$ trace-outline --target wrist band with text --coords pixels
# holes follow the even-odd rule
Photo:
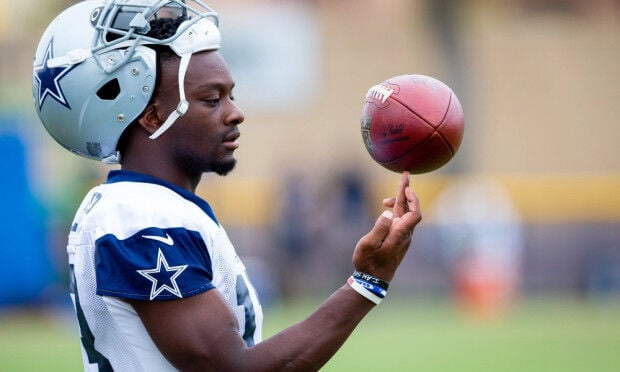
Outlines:
[[[389,284],[388,282],[369,274],[365,273],[355,270],[353,274],[353,277],[378,286],[387,291]]]

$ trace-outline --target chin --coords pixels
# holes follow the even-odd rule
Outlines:
[[[225,176],[226,175],[231,171],[233,170],[237,163],[236,159],[230,159],[232,160],[218,162],[212,165],[211,170],[212,171],[221,176]]]

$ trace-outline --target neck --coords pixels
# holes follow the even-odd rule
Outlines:
[[[129,160],[122,160],[121,169],[124,170],[131,171],[155,177],[167,182],[175,185],[190,192],[195,193],[197,187],[201,179],[201,175],[188,176],[173,167],[167,167],[162,164],[158,164],[157,166],[151,166],[150,163],[140,162],[136,163]]]
[[[121,157],[121,169],[124,170],[137,172],[155,177],[194,193],[201,179],[202,173],[190,172],[186,169],[182,167],[165,151],[164,147],[158,147],[156,142],[143,135],[133,135],[127,146],[124,146],[124,150]]]
[[[167,146],[165,135],[155,140],[148,139],[149,134],[140,125],[130,125],[127,129],[126,138],[122,142],[121,169],[124,170],[137,172],[155,177],[170,183],[188,191],[194,194],[202,176],[202,172],[192,171],[191,168],[182,166],[168,150],[171,146]]]

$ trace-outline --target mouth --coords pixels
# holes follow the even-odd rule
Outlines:
[[[238,138],[240,137],[240,131],[236,130],[225,136],[222,142],[224,146],[228,148],[233,150],[238,148],[239,146]]]

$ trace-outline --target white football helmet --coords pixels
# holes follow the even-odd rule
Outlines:
[[[151,99],[157,78],[156,53],[148,45],[168,45],[181,59],[179,71],[179,106],[151,138],[155,139],[171,126],[177,118],[185,113],[188,107],[184,92],[184,76],[192,54],[200,51],[220,49],[220,37],[217,14],[199,0],[190,1],[191,5],[184,0],[86,0],[68,8],[54,19],[42,36],[35,54],[33,73],[33,95],[35,108],[45,128],[55,140],[67,149],[79,155],[109,163],[119,163],[117,144],[122,133],[128,125],[140,115]],[[146,36],[150,29],[149,21],[159,18],[180,18],[184,20],[172,37],[162,40]]]

